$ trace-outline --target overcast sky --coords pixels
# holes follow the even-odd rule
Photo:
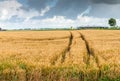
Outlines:
[[[23,28],[60,28],[74,26],[74,27],[81,26],[108,26],[108,24],[107,20],[112,17],[117,19],[117,24],[120,25],[120,4],[120,0],[0,0],[0,27],[7,29],[13,29],[18,28],[16,29]]]

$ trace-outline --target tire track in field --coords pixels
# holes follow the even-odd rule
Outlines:
[[[88,42],[83,34],[79,32],[81,36],[82,39],[85,43],[86,48],[88,57],[87,60],[86,64],[89,64],[90,58],[90,56],[94,57],[95,56],[94,52],[91,48]],[[98,62],[96,62],[96,63],[98,67]],[[95,59],[95,61],[96,61],[96,60]]]
[[[94,58],[98,68],[100,68],[99,58],[98,57],[95,53],[93,48],[91,48],[87,40],[83,34],[79,32],[81,35],[81,37],[85,42],[86,47],[88,56],[88,62],[90,60],[90,56],[92,56]]]
[[[60,58],[60,63],[64,63],[66,56],[67,53],[70,54],[71,47],[73,39],[72,31],[71,33],[70,31],[69,43],[67,47],[58,55],[53,58],[52,57],[51,64],[51,65],[55,65],[58,59]]]
[[[62,55],[61,63],[64,63],[65,59],[67,53],[70,54],[71,47],[73,40],[73,36],[71,31],[70,34],[69,42],[68,46],[66,50]]]
[[[90,57],[92,54],[90,50],[90,46],[89,46],[87,41],[83,35],[84,34],[82,34],[79,32],[83,41],[85,42],[85,44],[87,52],[87,58],[85,62],[88,66],[90,63]]]
[[[49,38],[39,39],[35,39],[27,38],[23,38],[24,40],[37,41],[43,41],[48,40],[52,40],[65,39],[70,37],[60,37],[58,38]]]
[[[101,69],[99,60],[98,56],[95,55],[94,51],[95,50],[91,48],[87,40],[83,34],[79,32],[81,35],[81,37],[85,42],[86,47],[88,56],[86,64],[89,65],[90,64],[90,60],[91,58],[89,57],[94,57],[92,59],[94,60],[95,58],[95,63],[96,63],[98,70],[99,68],[97,75],[98,78],[101,77]]]

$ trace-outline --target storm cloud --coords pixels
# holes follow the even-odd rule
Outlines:
[[[44,14],[46,14],[46,17],[53,17],[55,14],[57,16],[62,15],[67,17],[68,18],[76,18],[77,15],[81,13],[88,8],[89,4],[89,0],[27,0],[27,6],[28,4],[29,8],[33,8],[39,11],[40,12],[42,12],[40,11],[44,9],[49,10]],[[48,8],[49,6],[49,9]],[[71,15],[73,16],[70,16]]]
[[[88,9],[89,6],[90,10],[88,10],[89,12],[90,13],[84,15],[91,16],[106,17],[112,17],[112,16],[117,18],[120,17],[117,13],[118,13],[118,5],[120,4],[120,0],[27,0],[27,5],[30,7],[28,8],[33,8],[40,12],[42,11],[44,13],[40,14],[44,17],[38,17],[40,18],[49,17],[53,17],[55,14],[55,16],[59,16],[61,15],[66,17],[67,18],[75,19],[77,15],[84,13],[86,9]],[[105,15],[100,13],[102,12],[106,12],[106,14]],[[114,12],[112,12],[114,15],[111,14],[111,10]]]
[[[98,3],[98,4],[102,3],[109,4],[120,4],[120,0],[90,0],[94,3]]]

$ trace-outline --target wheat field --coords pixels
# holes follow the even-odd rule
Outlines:
[[[77,30],[73,31],[4,31],[0,32],[0,81],[120,81],[120,54],[120,31],[118,30]]]

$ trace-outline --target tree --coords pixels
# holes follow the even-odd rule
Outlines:
[[[112,18],[110,18],[108,24],[109,22],[109,25],[114,27],[115,25],[116,27],[116,19]]]
[[[71,25],[70,29],[73,30],[73,27]]]

